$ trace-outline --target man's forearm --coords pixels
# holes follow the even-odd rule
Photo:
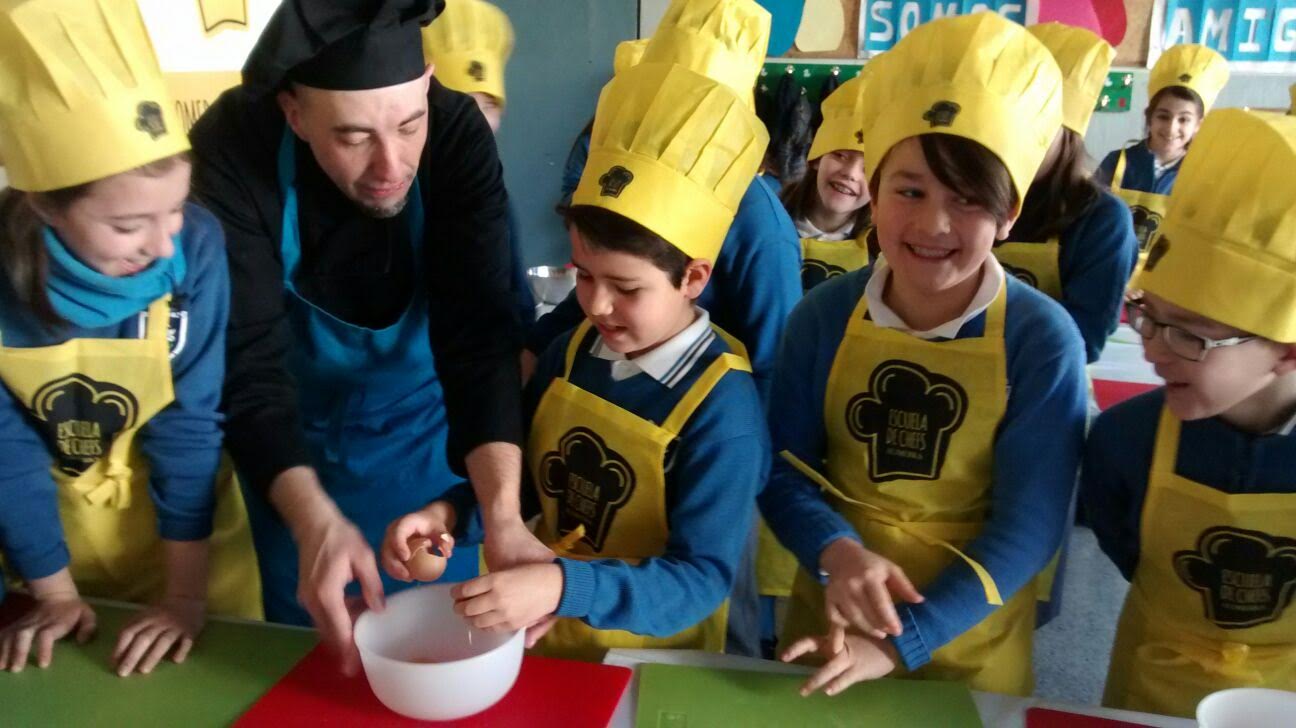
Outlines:
[[[288,526],[298,544],[318,524],[326,522],[341,515],[336,505],[324,490],[314,469],[306,466],[297,466],[282,472],[273,481],[269,490],[269,500]]]
[[[505,442],[491,442],[480,445],[469,452],[465,460],[466,468],[481,509],[484,524],[488,532],[493,524],[521,519],[520,491],[522,454],[519,446]]]

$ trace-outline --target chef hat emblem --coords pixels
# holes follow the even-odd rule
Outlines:
[[[599,434],[587,428],[577,427],[570,430],[560,438],[557,450],[546,452],[539,465],[539,479],[543,493],[558,500],[557,533],[569,533],[583,527],[584,535],[581,540],[587,542],[597,552],[602,550],[616,514],[630,499],[635,489],[636,478],[633,470],[626,459],[608,446]]]
[[[485,77],[485,69],[482,63],[476,60],[471,61],[466,72],[469,77],[478,82],[484,81]]]
[[[1185,73],[1178,76],[1178,80],[1185,83],[1188,83],[1192,81],[1192,74]]]
[[[1154,270],[1158,264],[1170,248],[1170,241],[1164,234],[1156,237],[1155,241],[1151,247],[1143,269],[1149,271]]]
[[[965,389],[955,380],[913,363],[901,360],[888,360],[879,365],[870,376],[869,390],[853,396],[847,404],[846,424],[853,437],[869,446],[870,477],[876,482],[902,479],[939,480],[951,438],[963,422],[968,408],[968,396]]]
[[[1160,228],[1163,218],[1161,214],[1153,211],[1141,205],[1132,205],[1130,208],[1135,235],[1139,244],[1140,250],[1147,251],[1155,234]]]
[[[155,102],[145,101],[138,104],[137,111],[136,128],[148,134],[152,139],[156,139],[166,134],[167,132],[161,106]]]
[[[961,110],[959,104],[947,100],[943,100],[934,103],[922,116],[923,120],[928,122],[932,128],[939,127],[947,127],[952,126],[955,118]]]
[[[621,193],[634,179],[634,174],[623,166],[617,165],[612,167],[599,178],[600,192],[601,196],[617,198]]]
[[[1257,531],[1227,527],[1211,527],[1200,535],[1195,550],[1178,551],[1174,556],[1174,570],[1184,583],[1201,594],[1206,618],[1223,629],[1239,629],[1276,621],[1296,596],[1296,539],[1275,536]]]

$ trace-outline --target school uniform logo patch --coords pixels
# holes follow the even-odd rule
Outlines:
[[[1005,271],[1022,282],[1036,289],[1039,288],[1038,280],[1034,273],[1024,268],[1016,267],[1000,261],[1001,264]]]
[[[1184,583],[1201,594],[1206,618],[1221,628],[1236,630],[1277,621],[1291,603],[1296,589],[1296,539],[1273,536],[1262,532],[1224,527],[1212,527],[1199,536],[1196,550],[1179,551],[1173,556],[1175,571]]]
[[[847,272],[845,268],[814,259],[807,258],[803,262],[801,269],[801,279],[803,291],[807,291],[825,281],[843,275]]]
[[[467,73],[471,78],[478,82],[484,81],[486,73],[484,65],[479,61],[474,60],[468,65]]]
[[[174,361],[185,349],[187,341],[189,318],[189,313],[184,307],[184,301],[181,297],[171,300],[168,318],[167,340],[170,360]],[[148,310],[139,312],[137,323],[138,336],[142,339],[147,335]]]
[[[935,103],[923,114],[922,119],[928,122],[931,128],[951,126],[961,109],[960,105],[954,102],[942,100]]]
[[[625,458],[610,448],[598,434],[588,428],[575,427],[559,439],[558,449],[545,453],[540,465],[540,483],[543,493],[558,500],[557,532],[564,535],[583,525],[585,534],[583,538],[597,552],[601,551],[616,514],[629,500],[635,488],[635,475]]]
[[[153,101],[145,101],[138,104],[137,109],[137,118],[135,124],[137,129],[149,134],[150,138],[155,140],[167,133],[161,106]]]
[[[1140,251],[1147,251],[1154,235],[1160,227],[1163,218],[1161,214],[1152,211],[1142,205],[1133,205],[1130,209],[1132,214],[1134,231],[1139,244]]]
[[[848,402],[846,416],[848,430],[859,441],[868,445],[870,477],[877,482],[901,479],[935,480],[939,478],[952,436],[962,424],[968,407],[968,396],[962,386],[954,380],[907,361],[889,360],[879,365],[871,375],[868,391],[856,395]]]
[[[617,198],[622,192],[634,179],[633,172],[617,164],[611,168],[600,177],[598,181],[601,189],[601,196]]]
[[[138,402],[131,392],[111,383],[100,382],[80,374],[74,374],[45,384],[39,389],[31,402],[30,409],[51,445],[57,466],[61,472],[71,476],[80,475],[106,454],[118,433],[135,427],[138,411]]]

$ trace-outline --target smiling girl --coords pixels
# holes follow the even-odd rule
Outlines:
[[[1144,112],[1146,134],[1143,140],[1132,146],[1108,153],[1094,178],[1107,186],[1130,207],[1140,248],[1140,263],[1146,259],[1148,245],[1160,225],[1183,158],[1205,115],[1211,108],[1229,78],[1228,62],[1214,50],[1202,45],[1182,44],[1171,48],[1161,55],[1149,75],[1149,102]]]
[[[861,268],[869,263],[870,251],[866,236],[870,226],[869,192],[864,167],[863,143],[858,134],[865,77],[864,72],[844,83],[823,101],[824,121],[816,134],[808,157],[809,166],[806,176],[781,192],[781,198],[796,226],[801,239],[802,257],[802,288],[807,291],[824,281]]]
[[[0,149],[13,187],[0,195],[0,466],[0,542],[6,561],[37,601],[33,610],[0,632],[0,668],[20,672],[31,657],[43,668],[51,662],[53,642],[73,632],[83,642],[95,629],[95,614],[82,595],[147,603],[119,634],[111,659],[118,675],[151,671],[164,657],[183,662],[210,612],[252,617],[260,616],[259,580],[241,500],[233,479],[217,480],[221,443],[219,408],[228,304],[228,276],[221,229],[210,213],[186,202],[190,179],[189,144],[167,95],[139,13],[129,0],[66,2],[33,1],[10,6],[0,28],[3,46],[25,49],[0,61]]]
[[[776,459],[769,484],[758,499],[764,518],[800,562],[783,636],[785,661],[813,654],[828,662],[803,688],[836,693],[856,681],[889,675],[961,681],[976,689],[1024,695],[1032,692],[1031,649],[1035,615],[1034,580],[1061,543],[1082,444],[1086,399],[1083,346],[1073,325],[1059,304],[1004,273],[990,249],[1010,233],[1027,189],[1062,122],[1062,77],[1048,50],[1020,26],[988,12],[925,23],[876,60],[866,92],[862,130],[880,257],[874,265],[825,283],[810,292],[790,317],[776,370],[769,420]]]

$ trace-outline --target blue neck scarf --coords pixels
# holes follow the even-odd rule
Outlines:
[[[175,290],[183,280],[186,272],[186,263],[179,237],[173,238],[175,254],[170,259],[157,259],[145,270],[129,277],[111,277],[98,272],[80,261],[71,253],[50,227],[46,226],[42,232],[49,259],[47,292],[54,308],[61,317],[81,328],[100,328],[115,325],[143,310],[160,297]]]

